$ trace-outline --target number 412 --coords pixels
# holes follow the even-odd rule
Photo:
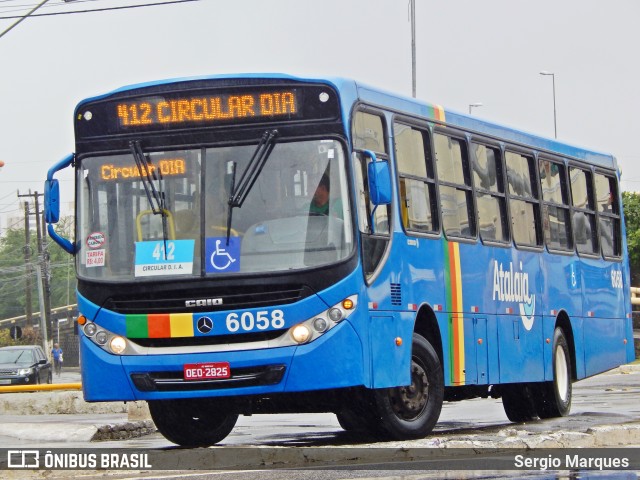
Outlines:
[[[168,260],[174,260],[175,258],[174,254],[175,250],[175,242],[166,242],[166,253],[165,248],[164,242],[157,242],[152,254],[153,258],[157,261]]]

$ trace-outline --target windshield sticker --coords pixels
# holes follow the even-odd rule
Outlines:
[[[100,232],[94,232],[87,236],[86,240],[86,244],[89,248],[93,249],[97,249],[103,246],[105,242],[105,237],[104,233]]]
[[[206,269],[206,273],[215,273],[240,272],[240,238],[231,236],[227,245],[227,237],[211,237],[205,239]]]
[[[188,275],[193,273],[194,252],[195,240],[160,240],[158,241],[150,241],[136,242],[135,247],[135,276],[138,277],[168,275]]]
[[[97,250],[90,250],[86,251],[85,262],[86,268],[95,267],[101,267],[105,265],[106,253],[105,249],[101,249]]]

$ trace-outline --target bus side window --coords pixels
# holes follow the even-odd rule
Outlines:
[[[399,185],[401,204],[402,221],[407,230],[421,232],[434,232],[438,230],[434,172],[433,167],[428,133],[400,123],[394,123],[395,149],[399,179]]]
[[[620,212],[615,178],[598,173],[595,176],[596,204],[598,215],[598,219],[602,252],[605,257],[619,257],[621,253]]]
[[[537,189],[535,185],[535,172],[533,164],[533,157],[513,152],[507,151],[505,155],[509,196],[509,201],[513,238],[516,245],[529,246],[542,246],[542,236],[540,228],[540,215]]]
[[[549,249],[562,250],[573,250],[573,245],[571,231],[571,227],[570,212],[568,204],[568,199],[567,184],[565,180],[565,168],[563,164],[550,161],[542,158],[539,163],[539,173],[542,193],[544,204],[543,222],[545,239]]]
[[[372,204],[369,197],[367,168],[370,158],[359,151],[364,149],[374,151],[379,159],[388,159],[382,118],[377,115],[359,111],[354,114],[353,125],[353,134],[354,150],[353,159],[356,178],[357,204],[359,228],[362,234],[363,261],[366,277],[372,276],[382,259],[389,243],[390,233],[390,205],[380,205],[376,207]]]
[[[487,241],[508,242],[509,238],[504,181],[500,158],[500,150],[477,143],[471,143],[471,158],[478,213],[478,222],[481,239]]]
[[[463,140],[436,133],[434,139],[436,162],[437,167],[441,209],[441,219],[444,231],[447,236],[468,237],[476,238],[476,230],[474,218],[472,193],[466,144]]]
[[[578,252],[585,254],[599,254],[596,223],[596,218],[593,198],[592,179],[591,172],[577,168],[569,167],[569,173],[571,188],[572,218],[575,244]]]

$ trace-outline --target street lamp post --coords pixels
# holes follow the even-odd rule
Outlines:
[[[554,130],[554,138],[558,139],[557,138],[557,127],[556,108],[556,104],[555,81],[555,73],[546,71],[542,71],[541,70],[540,75],[547,76],[551,76],[552,78],[553,98],[553,102]]]
[[[469,114],[472,114],[472,109],[476,107],[482,107],[483,105],[483,103],[472,103],[474,104],[469,104]]]

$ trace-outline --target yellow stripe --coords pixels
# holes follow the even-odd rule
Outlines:
[[[179,314],[170,314],[170,327],[171,337],[190,337],[194,336],[193,321],[193,315],[190,313],[183,313]]]
[[[457,359],[454,363],[456,370],[454,376],[458,383],[465,383],[465,362],[464,339],[464,318],[463,313],[464,309],[463,305],[462,282],[459,247],[459,243],[454,243],[453,247],[454,253],[454,266],[455,270],[454,274],[456,278],[456,291],[451,293],[457,296],[455,303],[458,308],[458,313],[453,317],[456,324],[455,330],[457,334],[454,338],[454,353]]]
[[[443,106],[439,105],[434,105],[434,111],[436,119],[444,122],[446,120],[445,117],[445,111]]]

